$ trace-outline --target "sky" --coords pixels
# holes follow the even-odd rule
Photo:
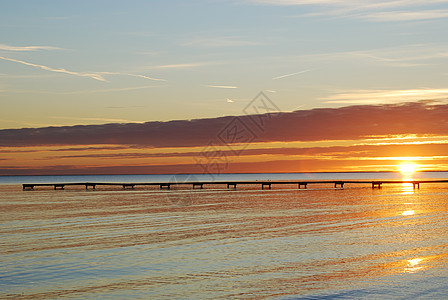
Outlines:
[[[99,1],[0,1],[0,102],[0,175],[43,174],[88,174],[264,172],[377,171],[394,171],[402,162],[415,163],[422,170],[448,170],[446,112],[448,105],[448,0],[349,1],[299,0]]]

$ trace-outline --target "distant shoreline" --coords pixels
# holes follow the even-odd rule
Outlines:
[[[50,174],[38,175],[40,174],[32,175],[4,175],[0,174],[0,177],[9,177],[42,176],[150,176],[189,175],[213,175],[217,176],[224,175],[246,175],[269,174],[351,174],[374,173],[391,173],[389,174],[397,173],[401,173],[398,171],[333,171],[324,171],[322,172],[268,172],[264,173],[256,172],[236,172],[228,173],[224,172],[220,173],[198,173],[200,172],[192,173],[168,173],[128,174],[122,174],[118,173],[114,174],[100,174],[102,173],[94,174]],[[415,173],[434,173],[438,172],[442,173],[444,172],[448,172],[448,170],[425,170],[423,171],[418,171]]]

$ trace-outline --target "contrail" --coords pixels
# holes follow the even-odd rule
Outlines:
[[[305,70],[289,74],[283,75],[276,77],[272,78],[272,80],[282,79],[283,78],[296,75],[304,73],[311,71],[311,69],[307,69],[309,70]]]
[[[218,85],[206,85],[206,87],[215,88],[233,89],[239,88],[235,86]]]
[[[53,68],[24,61],[14,59],[0,56],[0,59],[4,60],[18,63],[42,69],[48,71],[61,73],[78,76],[83,77],[88,77],[99,81],[108,82],[101,74],[106,75],[120,75],[136,77],[147,79],[155,81],[168,81],[163,79],[154,78],[142,75],[126,73],[112,72],[96,72],[94,73],[76,72],[63,69],[57,69]]]
[[[26,65],[38,68],[48,71],[55,72],[84,77],[88,77],[96,80],[103,81],[108,81],[101,76],[101,75],[94,73],[85,73],[69,71],[64,69],[56,69],[42,65],[35,64],[19,60],[9,58],[0,56],[0,60],[1,59],[8,61],[14,62]]]

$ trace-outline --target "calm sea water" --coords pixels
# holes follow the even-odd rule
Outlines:
[[[423,184],[416,190],[406,185],[389,185],[373,190],[367,185],[348,185],[343,189],[334,189],[329,185],[314,185],[305,190],[290,186],[275,187],[271,190],[261,190],[257,187],[243,186],[234,191],[211,185],[201,191],[182,186],[171,190],[160,190],[155,187],[126,190],[105,187],[87,191],[82,187],[71,187],[55,191],[50,188],[38,188],[33,191],[22,191],[20,183],[56,181],[49,177],[2,177],[0,188],[0,298],[23,299],[178,299],[267,298],[291,299],[350,298],[448,298],[448,184]],[[330,179],[359,179],[365,176],[379,177],[398,176],[393,174],[327,174],[264,174],[252,179],[277,179],[292,176],[326,176]],[[94,179],[59,177],[57,182],[90,181],[113,181],[113,177]],[[114,178],[118,181],[137,182],[137,177]],[[160,177],[148,176],[140,181],[160,181]],[[447,178],[447,173],[418,175]],[[254,175],[225,175],[242,180]]]

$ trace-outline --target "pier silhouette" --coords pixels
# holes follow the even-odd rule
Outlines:
[[[101,182],[87,182],[65,183],[26,183],[22,184],[23,190],[34,190],[35,187],[53,187],[54,190],[64,190],[66,186],[85,186],[86,190],[94,190],[100,186],[121,186],[123,190],[132,190],[137,186],[157,186],[161,189],[165,189],[169,190],[172,186],[190,186],[194,189],[202,189],[207,185],[222,185],[227,187],[227,189],[237,189],[237,186],[245,185],[260,186],[262,190],[269,189],[276,185],[293,185],[297,186],[297,189],[307,189],[308,185],[319,184],[329,184],[336,189],[343,189],[345,184],[366,184],[370,185],[372,189],[381,189],[384,184],[412,184],[414,189],[420,189],[420,184],[427,183],[448,183],[446,179],[441,180],[437,179],[429,179],[425,180],[340,180],[296,181],[292,180],[278,181],[222,181],[166,182],[157,182],[141,183],[143,182],[129,183]]]

